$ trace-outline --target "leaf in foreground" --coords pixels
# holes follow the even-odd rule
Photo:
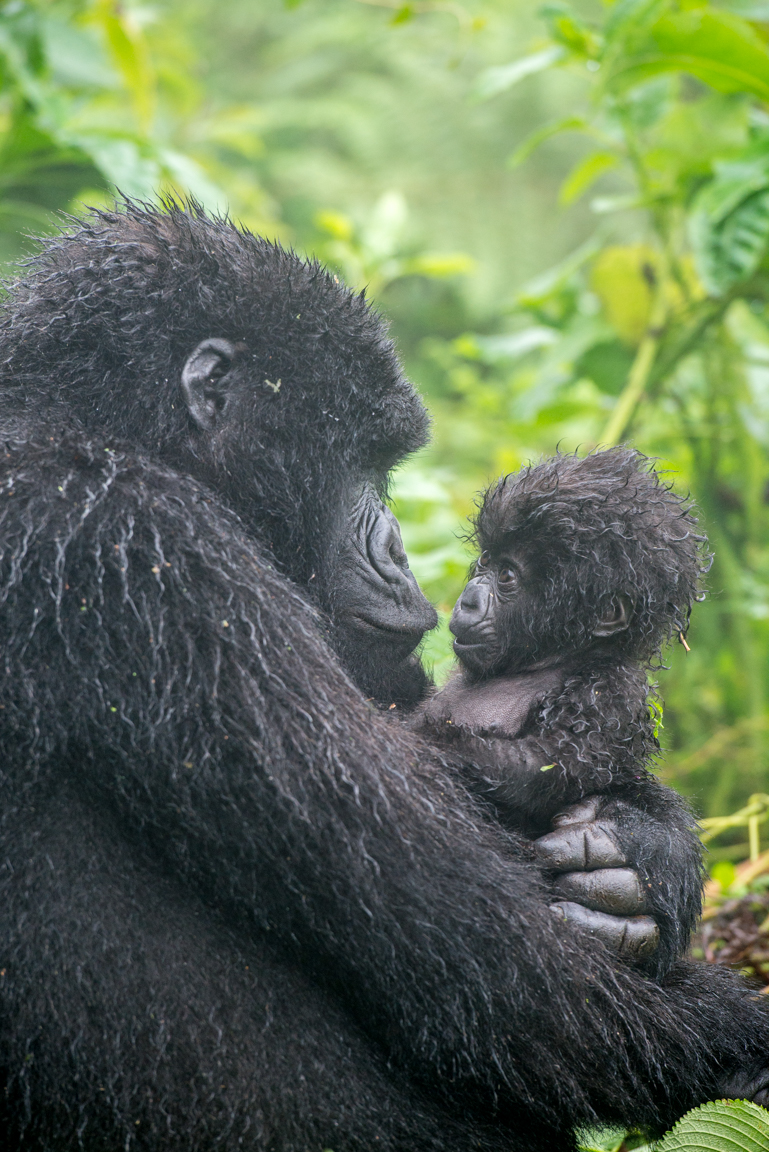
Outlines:
[[[766,1152],[769,1147],[769,1111],[751,1102],[722,1100],[708,1103],[686,1114],[655,1148],[655,1152]]]

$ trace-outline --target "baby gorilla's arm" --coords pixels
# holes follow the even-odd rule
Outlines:
[[[691,924],[690,898],[683,895],[698,889],[699,857],[690,851],[680,861],[672,858],[639,861],[638,846],[655,845],[646,855],[654,856],[662,839],[671,838],[673,830],[664,818],[654,821],[631,805],[595,795],[568,807],[553,819],[554,830],[534,841],[536,854],[553,879],[553,910],[630,961],[641,964],[648,974],[659,978],[686,947]],[[542,787],[535,777],[541,770],[543,743],[528,737],[520,740],[481,739],[457,729],[452,742],[455,753],[460,753],[463,775],[475,792],[491,802],[507,826],[522,824],[516,808],[516,785],[531,785],[533,794]],[[663,880],[653,884],[654,892],[649,891],[650,877],[665,877],[664,900],[660,901]],[[660,789],[673,799],[676,810],[679,801],[670,790]],[[678,855],[687,846],[678,839]]]
[[[520,737],[481,736],[466,728],[442,725],[442,739],[448,739],[474,792],[492,803],[505,824],[533,835],[547,831],[536,843],[543,863],[555,874],[554,887],[561,913],[624,954],[643,961],[648,973],[660,976],[685,949],[699,907],[701,880],[701,851],[690,810],[677,794],[657,782],[644,767],[656,747],[645,698],[646,686],[635,669],[617,669],[611,677],[597,673],[573,677],[532,713]]]
[[[505,826],[534,835],[549,828],[552,817],[559,807],[580,799],[585,791],[579,782],[571,781],[559,762],[554,759],[557,749],[554,743],[538,736],[511,738],[477,734],[465,728],[454,727],[443,735],[448,738],[452,751],[462,762],[463,770],[475,793],[494,805]],[[597,792],[607,781],[590,779],[586,791]]]

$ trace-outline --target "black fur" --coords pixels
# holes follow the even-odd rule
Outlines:
[[[550,914],[539,871],[521,841],[490,824],[426,745],[373,710],[343,671],[323,637],[327,592],[350,493],[364,478],[383,487],[390,464],[422,440],[426,420],[374,315],[318,268],[194,211],[129,208],[95,218],[49,245],[9,295],[2,327],[0,518],[0,1075],[0,1126],[13,1149],[271,1150],[281,1152],[574,1148],[571,1126],[601,1119],[666,1125],[691,1105],[725,1092],[753,1093],[766,1065],[769,1019],[742,982],[714,969],[682,965],[658,988]],[[244,344],[239,370],[249,416],[234,439],[200,437],[181,401],[180,373],[191,348],[210,335]]]
[[[653,812],[666,832],[656,865],[631,857],[644,882],[647,910],[666,929],[651,964],[660,973],[685,950],[700,910],[701,848],[690,809],[673,790],[661,785],[649,772],[659,751],[656,726],[659,709],[648,678],[673,634],[683,637],[710,558],[689,502],[663,483],[648,459],[637,451],[620,447],[587,455],[560,455],[501,478],[482,496],[472,535],[483,560],[473,570],[473,582],[490,586],[491,596],[484,619],[476,624],[477,611],[453,626],[459,640],[482,639],[486,646],[470,647],[473,665],[426,704],[429,732],[461,755],[476,790],[494,805],[506,825],[536,836],[546,832],[559,809],[592,795],[604,796],[603,817],[626,810],[631,823],[634,809]],[[607,637],[594,634],[623,596],[630,616]],[[665,876],[664,858],[675,844],[688,866]],[[509,572],[509,583],[499,584],[500,571]],[[457,642],[460,663],[465,649]]]
[[[536,617],[528,616],[519,623],[529,632],[523,640],[532,661],[547,652],[582,653],[596,646],[592,633],[607,604],[620,592],[631,598],[633,610],[627,627],[611,637],[611,651],[649,666],[657,660],[665,643],[678,634],[685,634],[693,601],[700,598],[701,579],[708,570],[710,561],[689,500],[662,483],[648,458],[634,449],[618,448],[590,453],[587,457],[561,454],[502,478],[483,495],[472,533],[480,551],[497,549],[505,542],[534,557],[541,609]]]

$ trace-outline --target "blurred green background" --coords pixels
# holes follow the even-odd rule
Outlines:
[[[543,453],[628,441],[661,460],[674,483],[694,494],[715,553],[708,600],[694,611],[689,654],[677,646],[659,677],[665,704],[663,776],[691,796],[702,815],[722,815],[769,786],[769,0],[629,0],[539,7],[524,0],[163,0],[151,5],[102,0],[8,0],[0,5],[0,259],[8,270],[33,247],[29,237],[56,228],[57,212],[109,201],[115,191],[150,198],[162,189],[191,194],[249,226],[335,265],[351,285],[366,289],[387,317],[407,368],[434,413],[434,444],[398,474],[392,494],[414,570],[445,619],[425,651],[440,677],[451,660],[444,623],[469,563],[460,536],[475,493],[489,479]],[[741,828],[715,854],[736,859],[748,853]]]

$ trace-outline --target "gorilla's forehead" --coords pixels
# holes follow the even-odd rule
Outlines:
[[[117,211],[97,211],[69,232],[47,240],[8,295],[0,330],[7,382],[33,376],[42,383],[48,378],[52,394],[85,424],[117,422],[120,407],[143,409],[154,432],[174,431],[173,394],[186,359],[203,338],[226,338],[241,348],[257,393],[269,386],[274,404],[264,407],[268,424],[274,414],[282,429],[322,438],[335,445],[345,437],[358,456],[387,467],[426,442],[429,422],[422,402],[404,375],[383,321],[362,294],[350,291],[336,275],[269,240],[255,236],[224,219],[211,218],[198,208],[170,203],[160,210],[127,202]]]

